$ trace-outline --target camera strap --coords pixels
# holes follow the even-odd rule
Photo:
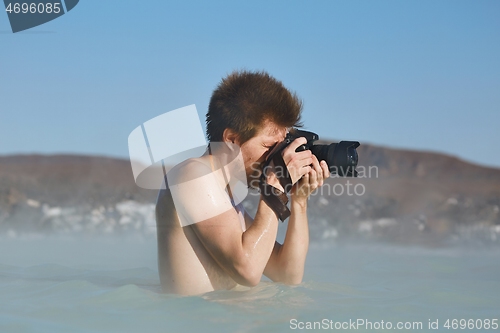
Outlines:
[[[273,186],[268,184],[267,182],[261,180],[260,187],[260,192],[264,200],[268,205],[277,215],[279,219],[283,222],[289,217],[291,213],[287,205],[288,201],[289,201],[288,197],[285,193]]]
[[[283,188],[285,193],[289,193],[293,185],[290,174],[289,175],[288,169],[284,161],[281,152],[287,147],[291,141],[290,139],[286,138],[286,139],[273,148],[269,154],[266,160],[264,170],[269,169],[269,165],[273,162],[277,177],[280,183]]]
[[[287,194],[291,189],[292,185],[292,181],[285,163],[281,154],[282,150],[289,144],[287,142],[283,142],[277,145],[269,154],[264,165],[260,180],[260,190],[264,200],[274,212],[278,215],[279,219],[283,222],[292,214],[287,206],[289,200]],[[273,161],[278,179],[285,192],[282,191],[267,183],[266,172],[269,168],[271,163]]]
[[[277,153],[279,154],[275,154],[271,157],[274,164],[275,168],[278,172],[277,173],[278,179],[280,183],[283,188],[285,193],[289,193],[293,185],[292,182],[288,169],[285,163],[281,154],[282,153]]]

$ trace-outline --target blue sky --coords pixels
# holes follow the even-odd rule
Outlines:
[[[305,101],[303,119],[307,129],[315,131],[323,138],[352,140],[392,147],[444,152],[479,164],[500,167],[500,1],[197,1],[162,1],[82,0],[72,11],[53,21],[21,33],[12,34],[6,13],[0,13],[0,154],[27,153],[73,153],[128,157],[127,139],[130,132],[141,123],[165,112],[195,103],[202,122],[213,89],[223,76],[235,69],[266,70],[296,92]]]

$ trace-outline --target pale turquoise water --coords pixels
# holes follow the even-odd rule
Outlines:
[[[398,321],[422,322],[424,329],[412,331],[436,331],[427,329],[429,320],[439,319],[440,331],[453,331],[442,328],[446,319],[500,319],[500,253],[499,249],[479,250],[450,248],[430,249],[357,244],[322,247],[313,245],[309,254],[305,281],[301,286],[293,287],[265,282],[253,289],[241,291],[218,291],[195,297],[181,297],[159,293],[159,283],[156,266],[156,240],[89,239],[76,241],[50,238],[34,240],[0,239],[0,332],[288,332],[292,331],[290,320],[307,323],[325,319],[340,323],[362,319],[377,323],[391,321],[395,326]],[[478,331],[473,328],[459,331]],[[357,331],[366,331],[362,326]]]

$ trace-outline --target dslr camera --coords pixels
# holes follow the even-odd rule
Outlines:
[[[300,130],[293,128],[287,134],[284,140],[276,145],[268,155],[263,167],[263,171],[260,177],[259,188],[264,200],[276,213],[281,221],[285,221],[291,214],[287,206],[288,200],[287,194],[291,189],[293,185],[287,168],[281,154],[283,150],[292,142],[299,137],[305,137],[307,142],[296,149],[298,151],[310,150],[316,156],[319,161],[324,160],[327,164],[331,174],[337,175],[343,177],[357,177],[356,167],[358,162],[358,155],[356,149],[360,144],[356,141],[342,141],[338,143],[334,143],[327,145],[313,145],[320,138],[316,133]],[[274,162],[274,166],[286,171],[278,179],[285,192],[283,192],[268,184],[266,180],[266,171],[271,162]]]
[[[319,138],[317,134],[312,132],[300,130],[293,128],[289,132],[282,143],[280,150],[285,148],[296,139],[300,137],[304,137],[307,139],[307,143],[299,147],[296,151],[310,150],[316,156],[319,161],[324,160],[327,164],[331,173],[343,177],[357,177],[356,167],[358,163],[358,156],[356,148],[360,146],[360,143],[356,141],[342,141],[338,143],[332,143],[328,145],[314,144]]]

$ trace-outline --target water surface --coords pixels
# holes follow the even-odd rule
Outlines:
[[[434,249],[357,243],[338,245],[312,244],[308,258],[304,283],[294,287],[264,281],[256,287],[229,291],[219,291],[191,297],[161,294],[156,264],[156,242],[154,238],[122,239],[115,238],[83,239],[41,238],[26,240],[0,239],[0,332],[7,332],[214,332],[287,332],[309,323],[331,324],[362,320],[375,323],[422,322],[422,331],[436,331],[428,329],[429,321],[439,320],[440,330],[447,331],[443,326],[446,319],[500,319],[500,253],[499,249],[443,248]],[[356,331],[367,331],[365,326],[359,326]],[[378,329],[377,332],[397,331]]]

